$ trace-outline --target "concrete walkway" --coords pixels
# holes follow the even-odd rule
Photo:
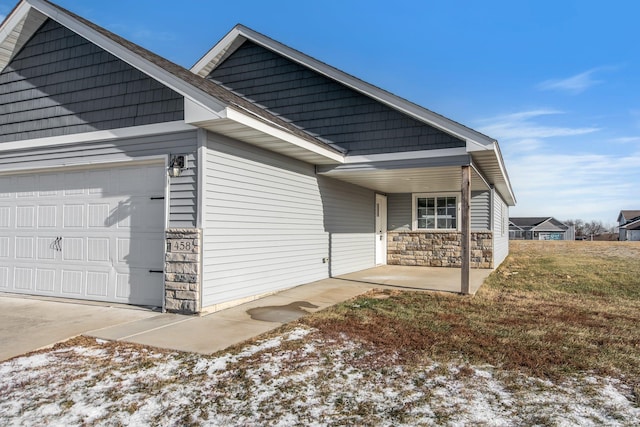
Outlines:
[[[16,296],[0,296],[0,361],[5,359],[63,341],[79,334],[103,339],[128,342],[175,350],[204,353],[213,353],[271,330],[311,312],[317,311],[354,297],[374,288],[454,292],[460,292],[460,269],[393,266],[382,266],[308,284],[290,289],[231,308],[203,316],[187,316],[155,312],[135,307],[83,302],[64,302]],[[492,270],[471,270],[471,290],[474,294]]]
[[[361,294],[374,287],[370,284],[346,281],[337,279],[328,279],[317,282],[300,286],[227,309],[201,316],[184,316],[172,314],[160,314],[154,317],[134,322],[87,332],[85,335],[102,339],[123,341],[170,349],[209,354],[247,340],[312,312],[323,309]]]

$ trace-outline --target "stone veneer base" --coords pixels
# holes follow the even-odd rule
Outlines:
[[[390,231],[387,233],[388,239],[388,258],[387,263],[393,265],[448,267],[461,267],[461,232],[415,231],[404,231],[398,232]],[[470,251],[472,268],[493,268],[493,237],[492,232],[471,232],[471,246]]]
[[[201,306],[200,285],[201,269],[200,260],[201,238],[202,234],[200,229],[190,228],[175,228],[165,230],[166,246],[164,271],[165,275],[165,300],[164,309],[168,312],[184,314],[198,314]]]

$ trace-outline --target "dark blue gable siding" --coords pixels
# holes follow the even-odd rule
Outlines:
[[[465,142],[408,116],[262,47],[247,41],[211,73],[209,78],[226,86],[308,131],[348,150],[351,155],[464,147]]]
[[[48,19],[0,74],[0,142],[12,141],[150,124],[184,119],[184,104],[181,96],[122,61],[52,20]]]

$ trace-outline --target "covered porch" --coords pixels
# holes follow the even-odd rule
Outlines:
[[[414,153],[396,153],[393,158],[374,156],[354,158],[341,165],[318,165],[316,169],[318,174],[361,186],[376,191],[375,219],[376,257],[377,269],[363,271],[339,277],[379,285],[387,285],[419,289],[447,291],[474,294],[494,266],[493,250],[494,246],[493,185],[465,148],[422,153],[423,158],[416,158]]]
[[[358,283],[370,286],[407,291],[432,291],[460,293],[461,268],[427,267],[392,265],[383,265],[377,267],[343,275],[333,278],[354,283]],[[469,276],[469,294],[474,295],[494,269],[471,269]]]

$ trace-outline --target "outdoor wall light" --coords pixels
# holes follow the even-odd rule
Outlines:
[[[170,177],[179,177],[183,169],[185,169],[185,155],[171,155],[170,159],[168,172]]]

